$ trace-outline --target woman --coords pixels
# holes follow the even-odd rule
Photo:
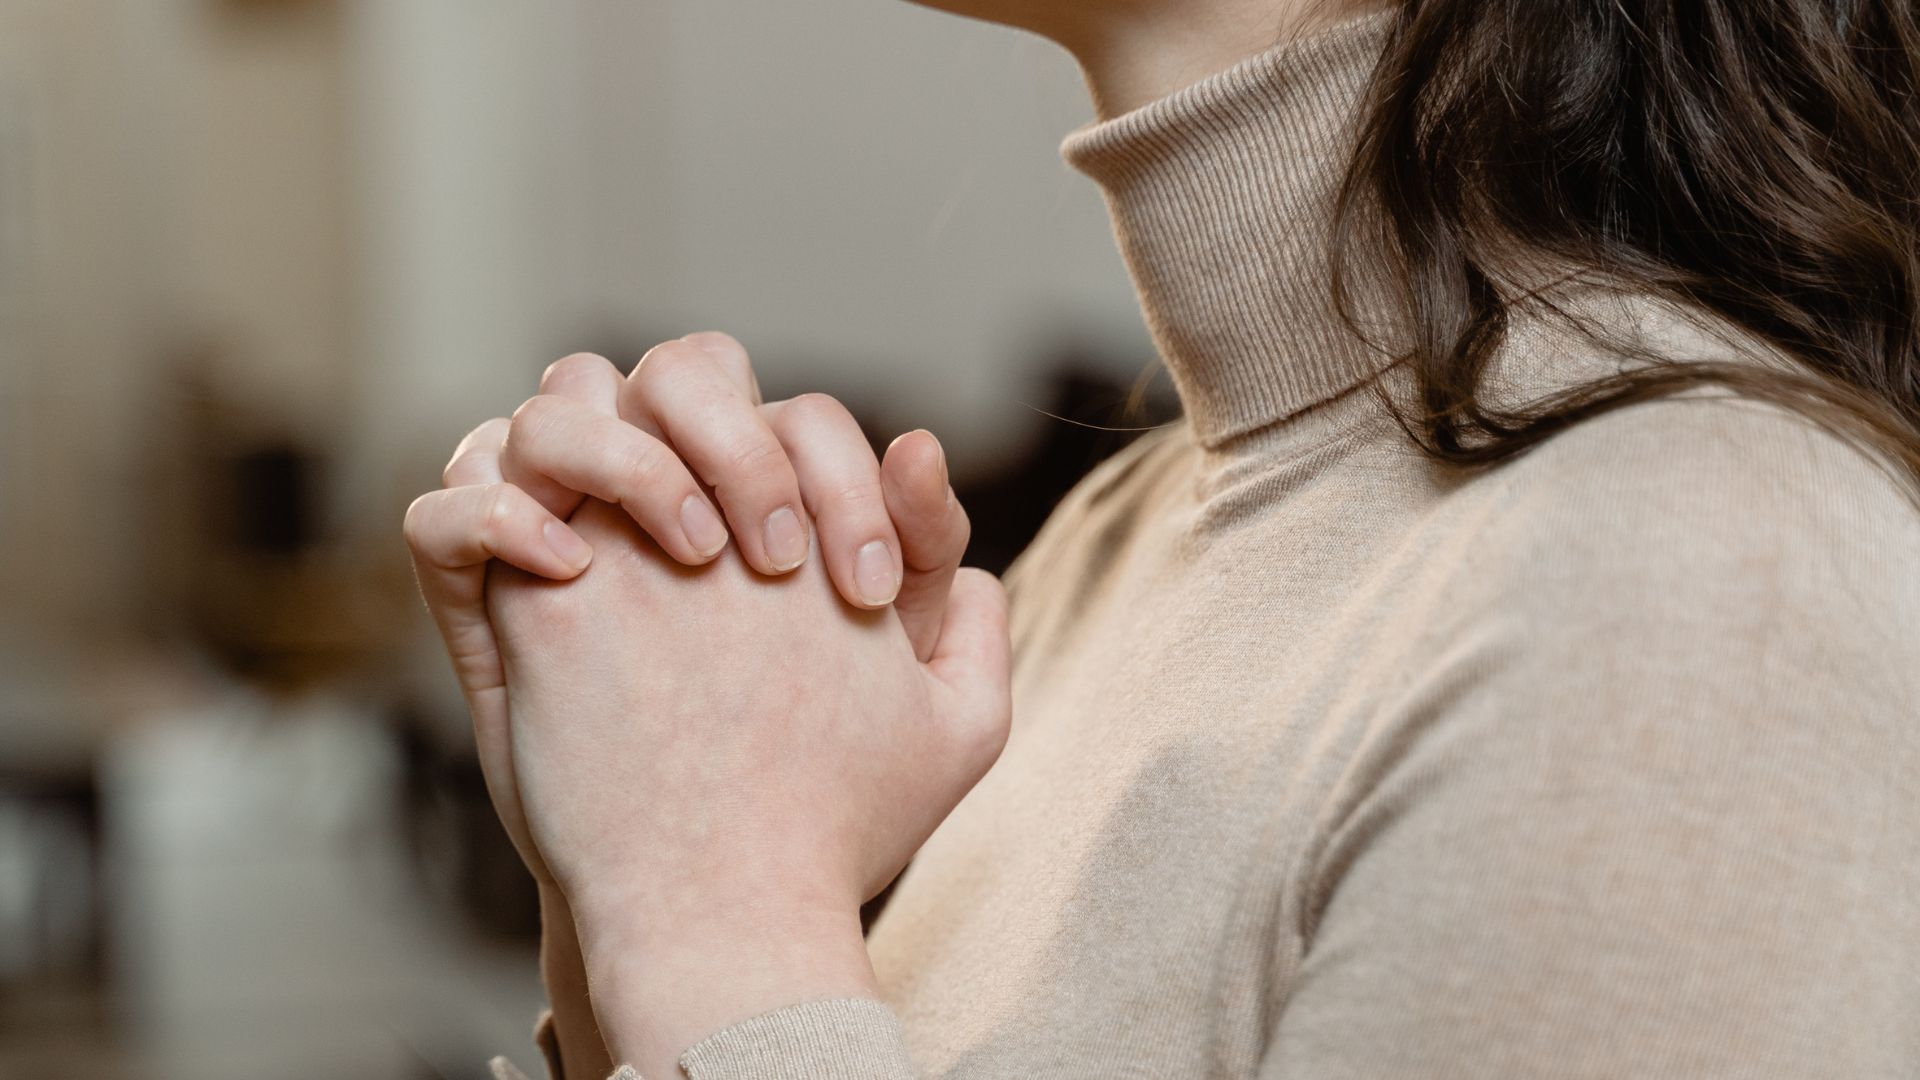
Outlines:
[[[708,1077],[1107,1076],[1365,1077],[1912,1076],[1920,1073],[1920,394],[1920,16],[1898,0],[1409,0],[1391,5],[1288,0],[948,0],[940,7],[1045,33],[1080,61],[1099,113],[1061,151],[1097,183],[1187,416],[1102,465],[1069,496],[1007,577],[1012,648],[996,583],[952,566],[966,533],[929,436],[906,436],[877,464],[828,399],[760,404],[739,343],[708,333],[658,347],[624,383],[596,358],[563,361],[522,412],[478,429],[407,522],[423,584],[467,688],[496,804],[543,888],[552,1023],[541,1032],[554,1073]],[[867,941],[856,911],[914,856]]]

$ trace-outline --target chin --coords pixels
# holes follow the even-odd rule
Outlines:
[[[1062,22],[1070,12],[1084,18],[1089,12],[1085,9],[1098,7],[1096,0],[983,0],[907,0],[914,5],[1053,36],[1048,31]]]

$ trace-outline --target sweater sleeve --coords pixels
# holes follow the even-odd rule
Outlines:
[[[903,1032],[893,1012],[880,1001],[847,998],[803,1003],[755,1016],[711,1035],[682,1054],[678,1061],[688,1080],[914,1080],[916,1074],[906,1051]],[[608,1080],[642,1080],[639,1073],[630,1066],[621,1066]]]
[[[1649,470],[1537,468],[1513,487],[1509,505],[1435,611],[1424,647],[1337,788],[1301,891],[1295,989],[1270,1030],[1263,1077],[1347,1078],[1910,1077],[1920,1057],[1920,671],[1920,514],[1852,449],[1776,420],[1718,418],[1724,437],[1692,441]]]

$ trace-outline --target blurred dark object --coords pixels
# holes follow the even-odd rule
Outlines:
[[[219,374],[228,364],[218,343],[194,342],[176,350],[171,394],[152,409],[150,530],[145,543],[148,630],[159,639],[189,641],[234,675],[270,691],[292,693],[365,675],[393,656],[406,625],[391,617],[390,587],[377,565],[349,547],[329,504],[334,460],[320,448],[343,444],[341,433],[291,421],[274,409],[239,393]]]
[[[100,823],[98,790],[91,772],[62,776],[0,767],[0,859],[0,982],[0,988],[48,982],[95,983],[103,973],[105,935],[97,896],[100,873]]]
[[[538,890],[494,812],[480,767],[470,744],[446,747],[424,714],[410,705],[398,710],[392,719],[402,749],[404,831],[407,848],[424,884],[436,899],[462,914],[473,928],[489,937],[536,941],[539,931]]]
[[[1049,383],[1050,393],[1039,408],[1047,414],[1042,437],[1028,453],[1000,470],[956,485],[956,496],[967,511],[973,529],[965,563],[1001,574],[1033,538],[1060,500],[1094,467],[1153,428],[1178,418],[1178,401],[1163,379],[1122,384],[1092,362],[1093,358],[1069,352],[1062,356]]]
[[[230,508],[233,538],[239,548],[266,555],[295,556],[319,541],[317,504],[319,459],[295,444],[263,445],[236,453],[230,468],[232,497],[224,503]]]

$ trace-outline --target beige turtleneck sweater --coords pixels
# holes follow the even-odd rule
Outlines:
[[[1894,482],[1849,446],[1778,409],[1711,394],[1634,406],[1578,426],[1506,466],[1465,478],[1424,461],[1363,386],[1381,366],[1333,317],[1321,245],[1357,102],[1391,14],[1381,12],[1276,48],[1128,114],[1080,127],[1061,146],[1066,161],[1096,180],[1187,417],[1106,462],[1073,491],[1009,574],[1016,655],[1014,730],[1001,760],[922,849],[869,939],[885,1000],[805,1003],[740,1023],[689,1049],[681,1063],[692,1080],[1121,1077],[1351,1078],[1920,1077],[1920,515]],[[1522,396],[1608,369],[1593,347],[1538,320],[1517,328],[1496,374]],[[1587,291],[1564,299],[1677,356],[1735,357],[1734,346],[1647,299]],[[1391,335],[1396,313],[1363,289],[1367,320]]]

